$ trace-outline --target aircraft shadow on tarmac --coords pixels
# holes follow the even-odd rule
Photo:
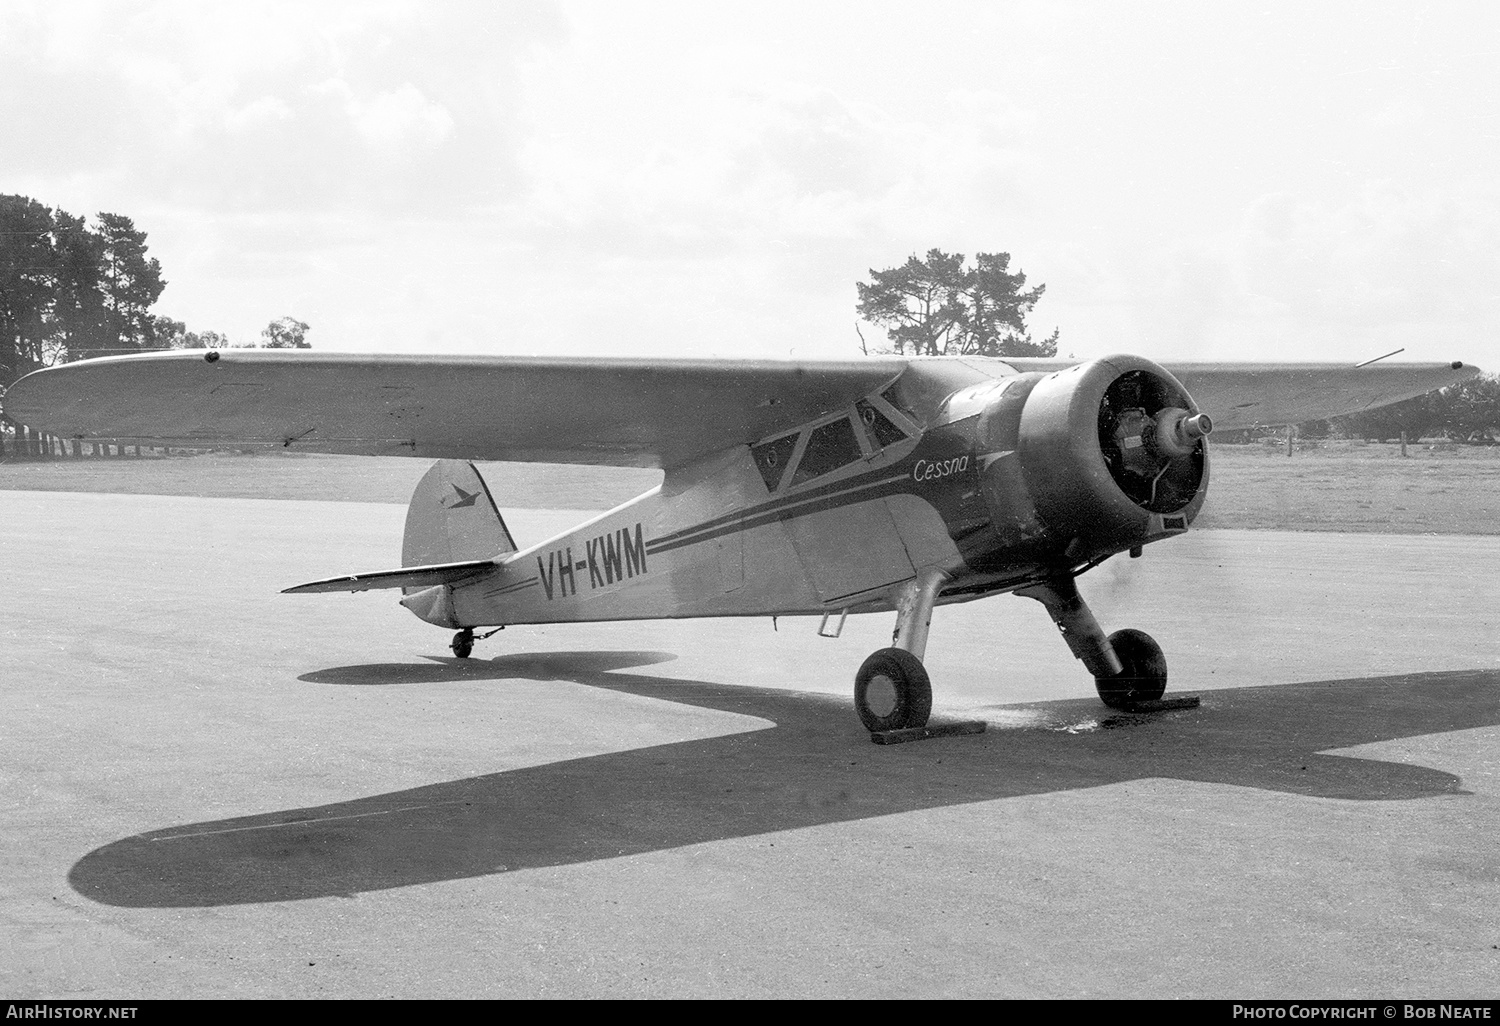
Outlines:
[[[1415,799],[1464,793],[1454,774],[1416,765],[1315,753],[1384,740],[1500,724],[1500,672],[1479,670],[1210,691],[1199,709],[1148,715],[1113,715],[1092,699],[1005,707],[988,733],[891,747],[875,747],[852,721],[847,701],[829,696],[666,679],[619,671],[672,659],[670,652],[562,652],[431,663],[340,667],[305,675],[307,682],[377,685],[461,680],[554,679],[768,719],[774,727],[562,761],[312,807],[173,827],[127,837],[90,852],[70,870],[74,890],[103,904],[132,907],[198,907],[336,896],[532,868],[580,863],[727,839],[953,805],[1156,778],[1227,784],[1316,797],[1355,800]]]

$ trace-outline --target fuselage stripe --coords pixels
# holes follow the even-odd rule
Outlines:
[[[791,519],[882,497],[903,490],[895,486],[908,481],[906,473],[863,483],[838,491],[824,491],[792,497],[753,508],[740,513],[718,518],[647,542],[647,552],[655,554],[748,530],[784,519]]]
[[[747,509],[720,516],[690,527],[681,529],[651,540],[647,546],[677,541],[683,537],[705,531],[751,517],[757,517],[769,512],[779,512],[796,506],[821,500],[836,495],[842,495],[907,479],[907,473],[884,477],[878,475],[890,473],[888,467],[880,471],[830,484],[807,492],[778,498]]]
[[[533,576],[522,580],[510,583],[500,587],[486,591],[485,596],[490,597],[518,592],[539,585],[539,579]]]

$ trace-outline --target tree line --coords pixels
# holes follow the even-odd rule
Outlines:
[[[971,264],[964,255],[933,248],[922,257],[913,255],[903,264],[883,270],[870,269],[870,281],[857,283],[856,316],[885,330],[886,342],[871,348],[859,331],[861,352],[922,356],[967,355],[1002,357],[1052,357],[1057,354],[1059,331],[1035,342],[1025,321],[1045,292],[1045,284],[1028,287],[1025,273],[1011,269],[1009,253],[977,253]],[[1439,437],[1484,444],[1500,441],[1500,377],[1487,375],[1377,410],[1299,425],[1303,437],[1341,437],[1385,441]],[[1256,431],[1234,432],[1234,437],[1252,438]]]
[[[148,254],[147,235],[126,215],[100,212],[92,221],[21,195],[0,195],[0,388],[41,367],[96,356],[159,348],[214,348],[235,346],[223,334],[212,331],[193,332],[182,322],[151,312],[166,284],[159,261]],[[270,323],[256,345],[277,348],[309,348],[307,323],[284,316]]]
[[[1307,438],[1334,437],[1384,441],[1442,438],[1476,444],[1492,444],[1500,440],[1500,376],[1486,375],[1371,411],[1300,425],[1297,432]]]

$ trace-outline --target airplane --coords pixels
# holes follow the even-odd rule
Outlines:
[[[1396,402],[1480,373],[1466,364],[1159,364],[1127,353],[1086,360],[957,357],[881,357],[813,362],[478,356],[363,355],[301,351],[209,350],[105,357],[39,370],[19,380],[4,397],[8,418],[65,437],[193,447],[223,445],[435,459],[409,501],[399,568],[329,578],[285,589],[291,594],[401,589],[400,604],[428,623],[453,631],[452,654],[468,659],[477,641],[508,625],[697,617],[815,615],[841,623],[848,614],[895,612],[892,644],[871,654],[854,675],[855,712],[871,735],[926,727],[932,708],[932,684],[923,662],[934,607],[1011,592],[1041,602],[1108,707],[1133,710],[1161,700],[1168,682],[1165,655],[1148,633],[1129,628],[1106,634],[1078,592],[1076,578],[1110,558],[1187,532],[1207,497],[1212,430],[1316,420]],[[558,536],[520,547],[507,528],[475,461],[523,461],[660,468],[661,485]]]

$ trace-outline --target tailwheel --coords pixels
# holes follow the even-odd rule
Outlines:
[[[1110,635],[1108,641],[1124,668],[1120,674],[1110,677],[1096,677],[1096,688],[1101,699],[1108,707],[1127,710],[1139,703],[1161,700],[1167,684],[1167,663],[1160,646],[1147,634],[1139,630],[1124,629]]]
[[[898,648],[885,648],[874,653],[866,659],[856,675],[854,695],[856,710],[864,726],[873,733],[925,726],[931,713],[932,693],[929,677],[920,660],[910,653]]]
[[[475,641],[473,629],[465,629],[455,634],[450,646],[455,656],[460,659],[466,659],[471,655]]]

